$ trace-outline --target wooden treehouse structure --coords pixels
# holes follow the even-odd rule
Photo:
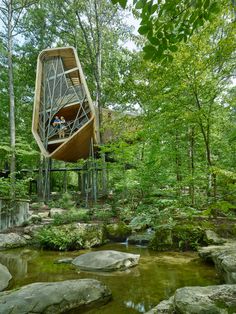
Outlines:
[[[93,190],[95,196],[97,189],[95,179],[98,170],[94,161],[94,150],[99,142],[99,134],[97,126],[96,112],[92,102],[86,82],[76,50],[72,47],[61,47],[59,48],[52,48],[43,50],[38,56],[34,104],[32,124],[32,132],[44,158],[45,156],[43,171],[40,176],[43,177],[43,199],[48,199],[50,194],[50,172],[52,168],[52,159],[55,159],[67,162],[75,162],[81,159],[88,159],[92,157],[95,171],[93,175],[88,175],[84,177],[85,191]],[[64,117],[63,128],[63,133],[61,127],[62,116]],[[55,123],[56,120],[60,122]]]
[[[95,111],[86,82],[76,51],[73,47],[63,47],[59,48],[45,49],[39,54],[37,66],[35,94],[32,129],[33,134],[42,153],[46,157],[71,162],[88,158],[91,151],[91,145],[98,144],[98,134]],[[54,125],[55,117],[65,117],[65,122],[63,128],[63,137],[61,137],[59,128]]]

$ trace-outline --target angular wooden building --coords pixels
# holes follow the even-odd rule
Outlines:
[[[39,54],[37,66],[35,94],[32,127],[32,132],[39,146],[41,151],[45,157],[72,162],[89,157],[92,145],[98,144],[98,134],[95,109],[92,102],[86,82],[76,51],[73,47],[64,47],[60,48],[45,49]]]

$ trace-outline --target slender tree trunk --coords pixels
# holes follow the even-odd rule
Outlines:
[[[175,169],[176,173],[177,189],[177,195],[180,196],[181,191],[181,187],[180,185],[182,180],[181,165],[181,158],[179,150],[179,136],[176,130],[175,139]]]
[[[40,154],[40,157],[38,169],[39,169],[37,183],[37,187],[38,197],[41,201],[43,198],[43,175],[44,177],[43,168],[44,158],[42,154]]]
[[[203,139],[205,144],[206,158],[208,171],[207,172],[207,190],[206,192],[208,197],[212,196],[212,190],[213,192],[213,196],[216,197],[216,175],[212,173],[210,168],[212,167],[211,149],[210,134],[210,120],[211,110],[209,110],[206,120],[206,124],[205,128],[201,117],[200,115],[199,120],[199,124],[202,135],[203,135]],[[194,94],[196,102],[197,107],[199,111],[203,108],[198,97],[198,95],[196,91],[194,91]]]
[[[8,67],[9,89],[10,111],[10,134],[11,156],[11,162],[10,166],[11,180],[11,199],[14,200],[15,198],[15,176],[16,166],[15,145],[15,104],[14,91],[13,70],[12,58],[13,54],[13,38],[12,34],[13,30],[12,20],[13,10],[12,5],[12,1],[10,0],[8,6],[8,24],[7,26],[8,30],[7,39],[8,61]]]
[[[189,173],[191,177],[191,181],[189,185],[189,193],[191,200],[191,205],[194,206],[195,204],[195,193],[194,176],[194,172],[195,168],[194,161],[194,129],[192,126],[189,131]]]
[[[96,81],[96,101],[98,109],[99,115],[99,130],[102,124],[102,112],[101,95],[101,91],[102,71],[102,38],[101,27],[99,18],[99,14],[98,9],[99,11],[99,6],[97,2],[97,0],[94,0],[94,4],[96,21],[96,30],[97,40],[96,59],[96,73],[95,77]],[[103,138],[102,134],[100,134],[101,141],[103,144]]]

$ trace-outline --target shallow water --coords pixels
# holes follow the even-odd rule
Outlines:
[[[117,314],[144,313],[159,303],[161,300],[169,298],[177,288],[185,286],[206,286],[220,283],[215,267],[204,264],[198,257],[197,253],[188,252],[182,253],[174,252],[155,252],[142,247],[119,244],[109,244],[94,250],[112,249],[131,253],[140,254],[139,265],[126,271],[121,272],[103,273],[80,272],[76,267],[70,264],[54,264],[55,260],[67,257],[74,257],[89,251],[63,252],[57,252],[29,249],[31,248],[24,248],[0,252],[0,262],[7,266],[13,277],[7,290],[34,282],[53,281],[60,281],[69,279],[92,278],[97,279],[103,282],[110,288],[113,297],[112,301],[98,309],[89,310],[88,314]]]

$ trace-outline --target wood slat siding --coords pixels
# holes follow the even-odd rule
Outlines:
[[[84,159],[89,158],[91,141],[92,138],[95,145],[99,143],[99,134],[96,121],[96,114],[85,79],[76,51],[73,47],[64,47],[60,48],[45,49],[41,52],[38,57],[35,91],[34,106],[32,122],[32,132],[41,151],[45,157],[71,162],[75,162],[79,159]],[[82,84],[86,95],[86,103],[90,110],[89,119],[80,129],[73,133],[70,137],[63,139],[56,138],[48,142],[48,148],[45,148],[40,137],[38,132],[39,126],[39,116],[41,92],[43,69],[43,61],[49,58],[58,56],[62,58],[65,71],[70,71],[72,68],[76,70],[68,73],[74,85]],[[68,121],[73,115],[73,111],[79,108],[80,104],[76,102],[75,104],[66,106],[57,113],[59,116],[63,115]]]

